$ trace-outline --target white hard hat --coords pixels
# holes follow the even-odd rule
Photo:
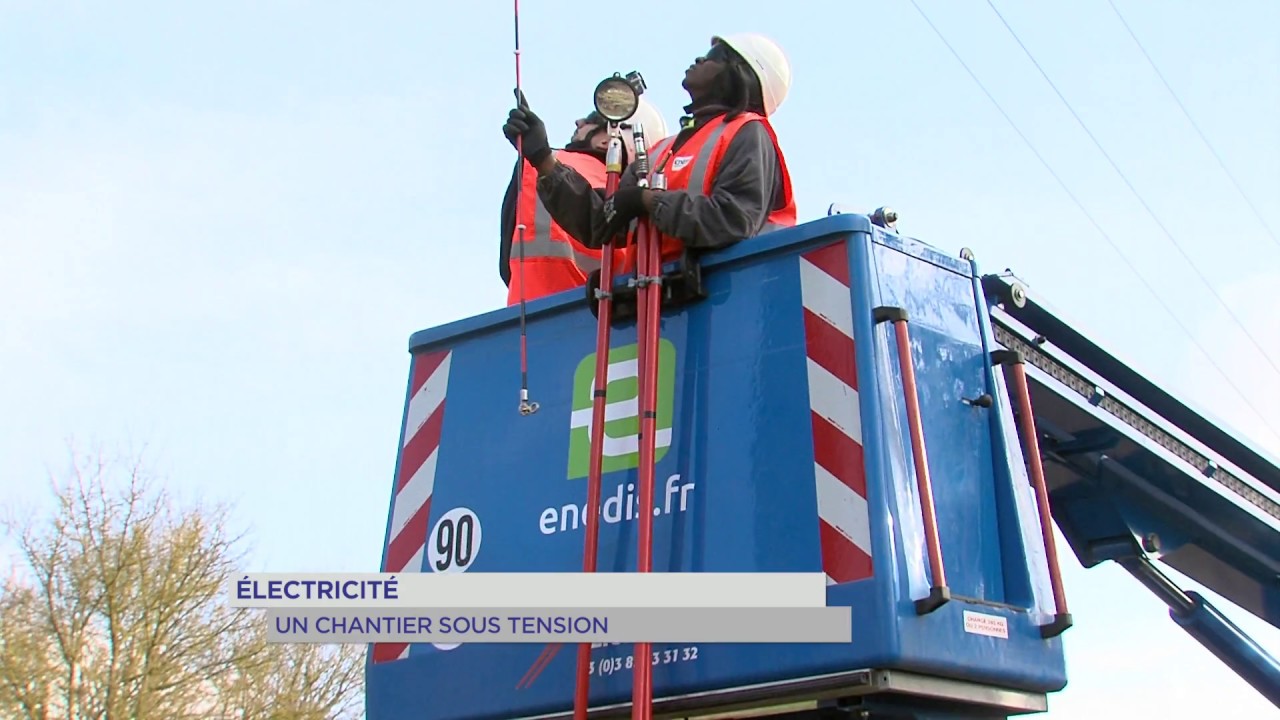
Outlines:
[[[667,137],[667,128],[661,112],[642,95],[636,110],[632,117],[622,123],[622,138],[626,148],[629,159],[635,159],[634,139],[631,125],[637,123],[641,125],[647,148],[652,148],[654,144]]]
[[[782,105],[788,94],[792,79],[790,63],[782,49],[777,43],[762,35],[754,33],[743,33],[739,34],[712,37],[712,42],[720,41],[727,45],[746,60],[760,81],[762,98],[766,115],[772,115]]]

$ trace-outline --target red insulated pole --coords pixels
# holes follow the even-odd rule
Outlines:
[[[645,337],[641,374],[645,381],[642,387],[640,429],[639,517],[637,571],[643,573],[652,572],[653,501],[655,476],[656,414],[662,286],[655,281],[661,276],[661,261],[658,232],[647,218],[640,223],[640,245],[645,248],[643,265],[638,266],[646,279],[637,302],[638,314],[643,307],[644,325],[640,328]],[[646,642],[635,645],[632,720],[651,720],[653,696],[651,645]]]
[[[523,416],[536,412],[538,404],[529,401],[528,376],[525,287],[524,278],[525,252],[524,234],[526,227],[522,224],[517,224],[517,233],[516,244],[519,252],[518,267],[520,334],[520,352],[521,386],[519,411]],[[519,22],[519,0],[514,0],[515,66],[517,99],[522,99],[521,90]],[[522,147],[522,137],[517,136],[516,143],[518,166],[516,184],[516,207],[520,208],[521,194],[523,183],[524,162]]]
[[[585,510],[585,541],[583,568],[584,573],[595,573],[597,564],[604,424],[609,358],[612,306],[609,296],[613,283],[613,251],[611,239],[606,239],[601,251],[600,289],[604,294],[599,298],[593,404],[590,437],[587,506]],[[574,720],[586,720],[589,704],[591,643],[580,643],[577,652]],[[618,186],[621,170],[621,139],[615,136],[611,140],[606,159],[606,197],[612,196]]]
[[[645,451],[644,410],[650,378],[646,368],[648,353],[647,348],[651,339],[647,329],[649,320],[649,307],[646,301],[649,288],[642,282],[648,271],[650,249],[647,234],[649,225],[646,218],[637,222],[634,247],[635,259],[633,264],[636,284],[635,301],[637,348],[637,386],[638,422],[640,466],[638,481],[638,501],[641,508],[646,507],[643,481]],[[644,531],[645,514],[638,509],[640,538]]]

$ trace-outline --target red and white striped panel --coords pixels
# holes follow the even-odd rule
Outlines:
[[[388,545],[383,563],[383,573],[409,573],[422,571],[429,528],[428,524],[440,442],[451,356],[449,350],[417,356],[414,362],[411,377],[411,388],[399,461],[400,467],[396,482]],[[408,657],[409,643],[375,643],[372,657],[375,663],[401,659]]]
[[[806,345],[808,377],[822,561],[828,585],[852,582],[871,577],[873,569],[855,354],[847,244],[843,241],[808,252],[800,257],[800,275]]]

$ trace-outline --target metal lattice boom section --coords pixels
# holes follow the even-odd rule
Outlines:
[[[1197,469],[1204,476],[1212,479],[1273,518],[1280,521],[1280,505],[1184,442],[1147,420],[1144,416],[1110,395],[1088,379],[1053,359],[1034,344],[1028,342],[993,317],[993,330],[996,340],[1007,349],[1021,353],[1025,360],[1080,395],[1092,404],[1103,409]]]

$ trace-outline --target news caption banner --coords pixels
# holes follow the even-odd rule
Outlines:
[[[230,584],[229,593],[233,607],[266,609],[269,642],[329,644],[406,643],[665,643],[688,642],[727,643],[850,643],[852,630],[851,607],[826,607],[827,580],[824,573],[592,573],[342,574],[246,574]]]

